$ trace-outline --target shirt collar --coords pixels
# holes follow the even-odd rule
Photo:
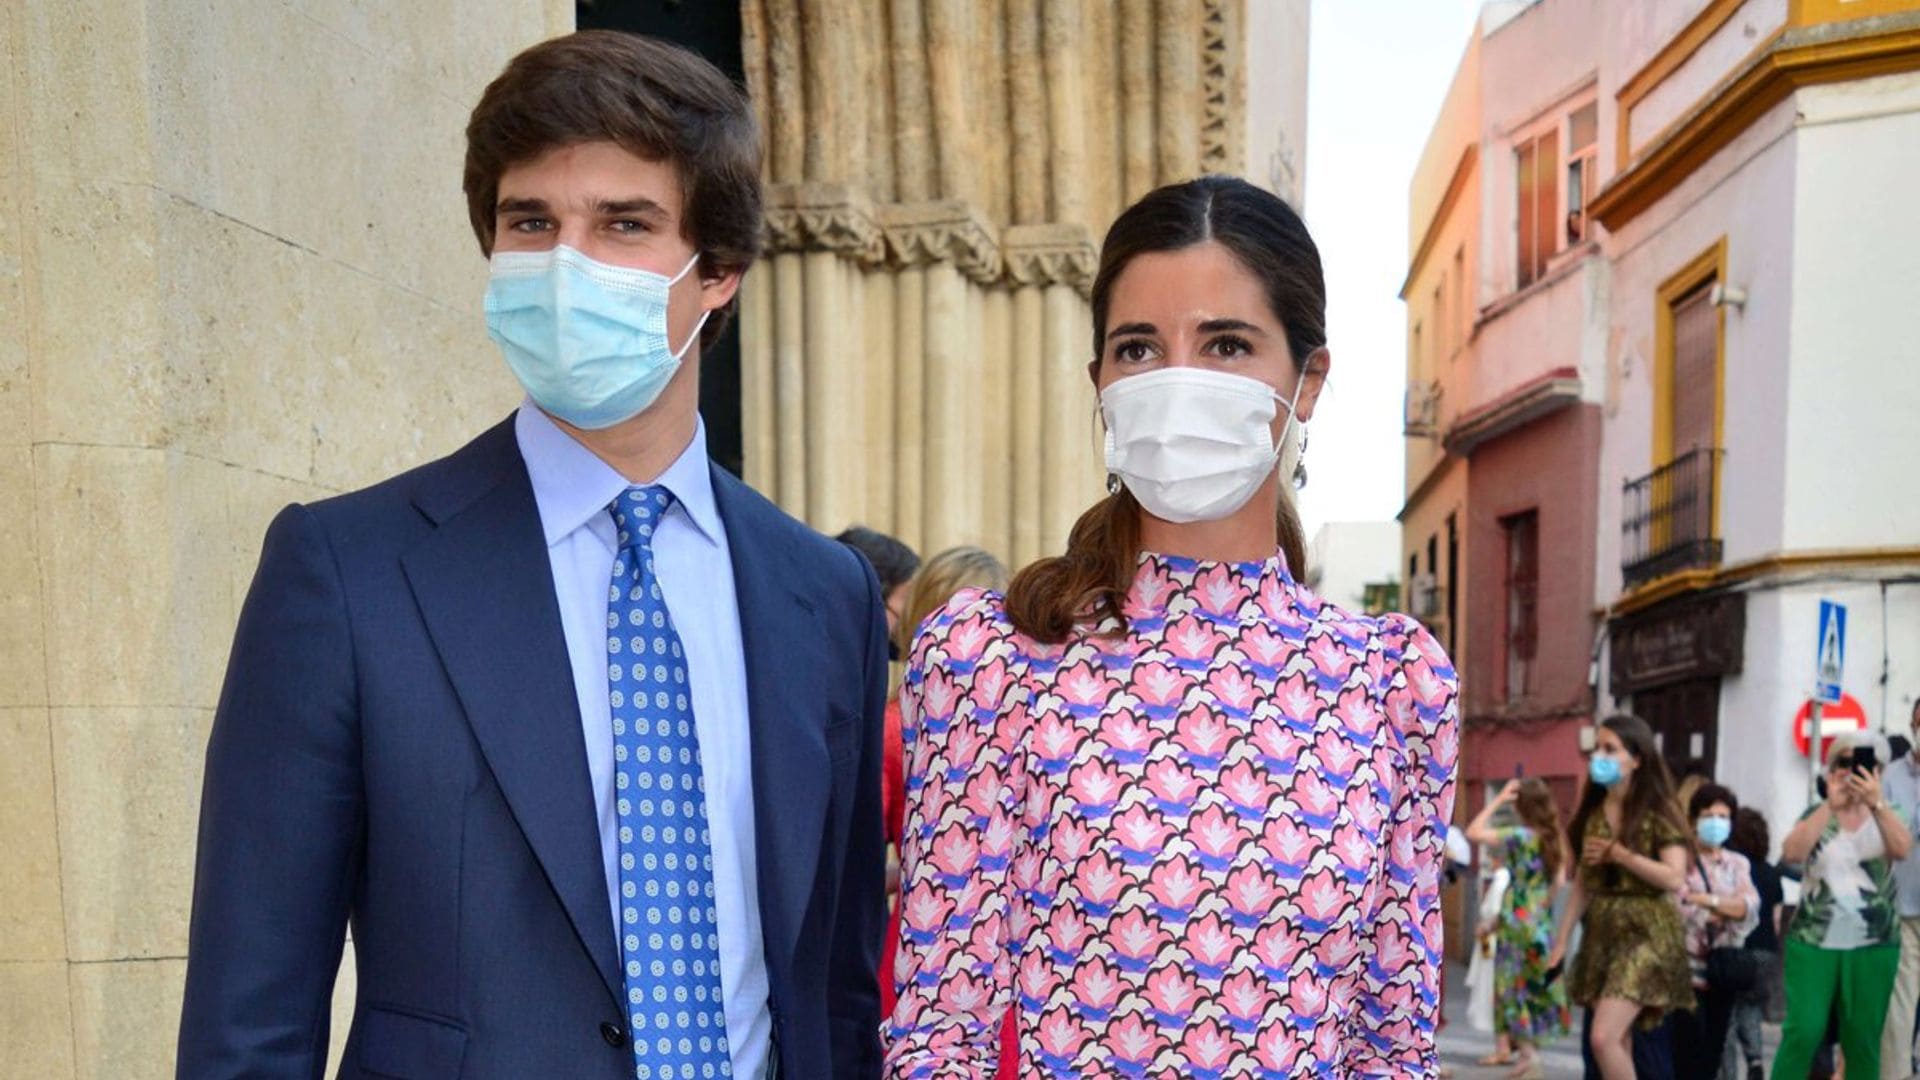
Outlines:
[[[547,544],[551,546],[584,525],[593,525],[624,490],[633,485],[624,476],[563,430],[530,401],[523,401],[515,420],[516,439],[527,468]],[[708,462],[704,421],[697,418],[693,438],[673,463],[653,483],[667,488],[706,542],[717,545],[723,535]],[[611,517],[607,517],[607,535],[611,537]]]

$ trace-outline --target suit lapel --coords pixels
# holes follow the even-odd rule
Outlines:
[[[514,816],[615,1001],[623,999],[580,715],[539,515],[509,421],[478,442],[473,471],[415,499],[438,528],[402,557],[403,567],[430,634],[482,750]]]
[[[806,580],[806,569],[794,563],[791,547],[780,540],[795,527],[732,476],[714,468],[715,496],[727,531],[735,577],[748,688],[751,765],[755,811],[756,860],[764,937],[770,961],[785,976],[814,887],[831,786],[817,621],[813,608],[793,583]]]

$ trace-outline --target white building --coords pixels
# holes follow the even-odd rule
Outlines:
[[[1306,584],[1321,597],[1354,612],[1388,609],[1404,610],[1409,603],[1403,594],[1396,600],[1382,594],[1382,586],[1399,586],[1400,525],[1393,521],[1348,521],[1323,523],[1310,542],[1308,554],[1309,573]]]
[[[1904,732],[1920,686],[1920,491],[1910,464],[1920,443],[1920,207],[1920,0],[1694,0],[1624,4],[1604,21],[1599,90],[1603,189],[1592,204],[1610,264],[1595,596],[1610,620],[1602,694],[1654,723],[1670,760],[1700,757],[1779,827],[1804,807],[1808,765],[1792,743],[1790,720],[1813,686],[1817,604],[1823,596],[1849,605],[1845,684],[1875,727]]]

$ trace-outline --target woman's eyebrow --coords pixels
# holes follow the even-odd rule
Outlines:
[[[1119,326],[1110,331],[1107,336],[1109,341],[1120,336],[1145,335],[1151,335],[1157,332],[1155,326],[1149,323],[1135,322]]]
[[[1259,326],[1242,320],[1230,318],[1208,320],[1200,323],[1198,328],[1202,333],[1235,332],[1244,332],[1264,336],[1266,331]]]

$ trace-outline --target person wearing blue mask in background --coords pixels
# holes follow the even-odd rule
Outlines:
[[[877,576],[858,554],[807,529],[710,462],[697,406],[701,347],[718,333],[762,240],[759,142],[743,92],[696,55],[634,35],[586,31],[523,51],[486,90],[468,125],[465,185],[471,222],[492,270],[484,304],[487,327],[528,396],[516,413],[450,456],[366,490],[282,512],[272,524],[240,623],[208,750],[178,1069],[180,1077],[315,1077],[326,1071],[328,1003],[349,921],[354,932],[359,991],[340,1076],[870,1078],[878,1075],[876,960],[885,917],[879,777],[889,635]]]
[[[1675,802],[1673,784],[1648,724],[1636,717],[1622,714],[1608,717],[1596,729],[1588,780],[1568,831],[1579,865],[1549,959],[1549,971],[1564,964],[1574,924],[1582,925],[1582,944],[1569,973],[1569,999],[1591,1010],[1588,1040],[1600,1076],[1607,1080],[1634,1080],[1650,1070],[1636,1064],[1633,1031],[1655,1029],[1670,1011],[1694,1009],[1695,1003],[1679,911],[1671,896],[1682,888],[1690,859],[1688,831]]]

